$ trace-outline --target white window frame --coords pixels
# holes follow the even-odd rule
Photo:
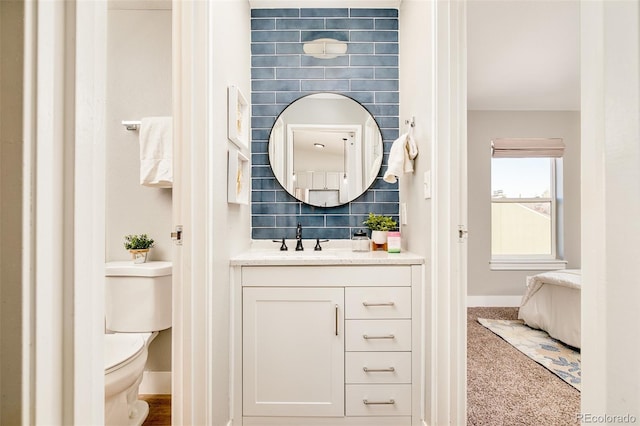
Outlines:
[[[491,206],[495,203],[529,203],[550,202],[551,234],[551,254],[493,255],[493,248],[491,248],[490,270],[550,270],[565,269],[567,262],[557,258],[558,249],[557,242],[557,236],[559,221],[557,210],[557,175],[558,161],[563,160],[560,158],[549,158],[551,164],[550,167],[551,178],[550,187],[550,196],[547,198],[494,198],[492,193],[490,200]],[[491,171],[493,174],[493,166]]]

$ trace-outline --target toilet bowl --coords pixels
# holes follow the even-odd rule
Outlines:
[[[171,262],[151,262],[139,265],[128,262],[112,262],[106,264],[106,278],[105,289],[106,297],[105,308],[106,332],[104,336],[105,380],[105,426],[141,426],[150,411],[147,402],[138,399],[138,392],[148,355],[149,344],[158,335],[159,331],[171,327]]]
[[[141,381],[148,354],[148,344],[151,340],[152,333],[115,333],[104,335],[105,383],[105,424],[138,426],[143,423],[149,412],[148,404],[144,401],[137,399],[139,386]]]

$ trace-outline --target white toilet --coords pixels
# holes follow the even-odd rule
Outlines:
[[[138,391],[148,354],[148,346],[160,331],[171,327],[172,266],[171,262],[155,261],[139,264],[128,261],[106,262],[105,271],[105,310],[106,330],[104,338],[105,370],[105,426],[116,425],[140,426],[148,415],[149,409],[147,402],[138,399]]]

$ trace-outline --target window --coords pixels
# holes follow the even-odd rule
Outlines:
[[[492,269],[553,269],[565,267],[563,261],[557,262],[557,240],[558,218],[556,206],[556,190],[557,174],[561,169],[558,165],[561,161],[562,151],[531,151],[531,141],[538,147],[537,140],[510,139],[500,145],[501,151],[495,149],[497,145],[494,140],[491,167],[491,241]],[[522,141],[527,141],[527,150],[519,149],[526,144]]]

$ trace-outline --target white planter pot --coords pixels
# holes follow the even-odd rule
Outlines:
[[[388,231],[377,231],[373,230],[371,235],[372,241],[377,244],[382,245],[380,244],[385,244],[387,241],[387,235]]]
[[[132,256],[133,262],[134,263],[136,264],[145,263],[147,260],[149,249],[132,249],[130,250],[129,250]]]

